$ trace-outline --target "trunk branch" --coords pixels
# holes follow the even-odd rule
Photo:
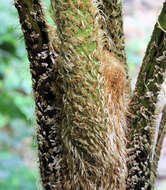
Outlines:
[[[166,28],[166,3],[164,3],[163,8],[159,17],[158,21],[155,26],[151,40],[149,43],[138,78],[135,91],[132,99],[129,106],[130,115],[128,119],[129,121],[130,132],[129,139],[129,159],[132,158],[129,162],[128,165],[129,174],[127,184],[128,182],[128,190],[143,189],[154,189],[154,184],[151,180],[154,174],[152,170],[152,155],[154,143],[156,127],[154,124],[155,118],[155,112],[160,91],[165,78],[166,66],[166,53],[165,55],[166,47],[166,34],[164,31]]]
[[[26,47],[28,53],[28,57],[30,62],[30,68],[32,77],[34,97],[35,97],[36,111],[37,131],[38,149],[40,168],[41,177],[44,188],[48,190],[52,190],[54,186],[50,183],[51,179],[54,179],[56,184],[56,168],[51,167],[54,163],[56,157],[61,158],[61,152],[59,152],[60,140],[59,128],[55,125],[54,119],[59,111],[56,108],[55,100],[56,100],[55,94],[53,93],[51,88],[53,79],[53,70],[55,59],[56,51],[53,52],[50,46],[50,42],[48,32],[48,28],[40,1],[41,0],[15,0],[15,6],[17,9],[19,16],[20,22],[24,36]]]
[[[107,22],[107,28],[108,34],[113,41],[113,46],[111,49],[124,64],[127,64],[126,60],[125,45],[125,38],[123,28],[123,12],[122,8],[123,4],[121,0],[113,0],[111,1],[107,0],[103,0],[104,10],[104,12],[107,17],[106,24]]]
[[[103,11],[101,11],[101,15],[103,12],[105,16],[105,29],[107,37],[111,39],[111,41],[107,42],[106,45],[109,51],[113,52],[120,61],[124,68],[125,68],[127,81],[126,86],[127,84],[126,92],[130,97],[131,93],[131,87],[129,75],[128,70],[127,60],[126,56],[125,47],[125,39],[123,27],[123,0],[111,0],[113,1],[106,0],[102,0],[103,4],[104,5],[99,8]]]

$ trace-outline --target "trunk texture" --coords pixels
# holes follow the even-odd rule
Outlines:
[[[105,46],[105,40],[111,45],[111,39],[105,35],[105,31],[103,27],[106,21],[100,11],[100,6],[101,2],[95,1],[56,1],[52,1],[54,19],[57,27],[56,31],[50,29],[46,25],[41,5],[37,0],[16,0],[15,5],[18,10],[31,65],[31,69],[36,107],[36,112],[38,127],[37,134],[39,149],[39,154],[40,168],[43,187],[48,190],[92,190],[96,189],[115,190],[124,190],[127,171],[126,168],[126,150],[124,128],[126,127],[125,116],[125,97],[126,75],[122,64],[114,53],[109,51]],[[55,37],[51,37],[54,33]]]
[[[135,91],[132,99],[129,106],[130,108],[129,112],[131,113],[128,119],[129,119],[130,134],[129,135],[129,149],[130,147],[129,155],[129,159],[128,166],[129,174],[127,182],[128,184],[128,190],[142,189],[149,190],[154,189],[154,177],[156,172],[152,170],[153,161],[154,154],[153,149],[155,145],[154,141],[156,132],[156,127],[155,123],[157,115],[156,114],[158,99],[161,89],[163,83],[165,78],[166,68],[166,58],[165,54],[166,48],[166,35],[165,31],[166,27],[166,4],[165,2],[157,23],[155,26],[152,37],[149,43],[138,78]]]
[[[158,115],[157,109],[161,88],[164,81],[166,69],[166,3],[165,3],[156,25],[143,62],[134,93],[129,105],[129,111],[127,111],[127,101],[126,94],[130,97],[130,85],[128,81],[123,28],[122,9],[122,1],[116,0],[51,0],[52,10],[55,26],[49,26],[46,22],[40,0],[15,0],[15,5],[18,11],[30,63],[30,68],[32,76],[34,96],[36,105],[37,135],[40,170],[43,188],[47,190],[150,190],[154,188],[157,165],[165,132],[165,110],[163,114],[159,127],[155,126]],[[128,138],[126,141],[126,133],[128,133]],[[126,113],[128,113],[128,117],[126,120]]]

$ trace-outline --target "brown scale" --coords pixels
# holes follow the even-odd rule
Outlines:
[[[126,89],[126,74],[123,66],[120,61],[116,58],[114,54],[109,52],[105,50],[100,57],[101,63],[102,61],[102,67],[101,65],[100,71],[104,77],[105,79],[106,96],[107,95],[111,95],[111,103],[112,103],[117,106],[119,105],[122,110],[124,110],[124,107],[122,101],[124,102],[124,97]]]

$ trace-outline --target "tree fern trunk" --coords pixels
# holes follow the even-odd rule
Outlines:
[[[61,42],[60,49],[60,56],[55,65],[57,74],[55,84],[55,93],[57,93],[57,85],[59,90],[63,95],[59,109],[61,110],[62,116],[61,130],[63,159],[59,162],[61,166],[65,166],[65,170],[57,183],[57,188],[68,189],[113,189],[118,186],[123,189],[125,185],[119,186],[119,180],[125,184],[125,176],[121,174],[122,170],[125,170],[125,153],[124,138],[120,141],[119,136],[113,122],[110,117],[110,113],[105,92],[104,80],[106,80],[101,73],[102,68],[105,63],[103,63],[104,49],[103,40],[104,36],[101,27],[102,19],[98,7],[98,2],[92,1],[77,1],[52,1],[54,13],[55,22],[57,26],[57,32]],[[118,131],[123,130],[120,125]],[[104,54],[110,54],[108,52]],[[118,171],[117,166],[120,170]]]
[[[165,79],[166,65],[166,61],[165,52],[166,48],[165,41],[166,36],[165,32],[166,24],[166,4],[165,2],[160,15],[158,21],[155,26],[152,37],[149,43],[137,81],[136,87],[133,98],[130,103],[130,112],[131,114],[129,118],[130,128],[129,147],[131,148],[129,154],[129,158],[131,158],[128,164],[129,171],[128,184],[128,190],[143,189],[148,189],[146,190],[154,189],[154,180],[155,171],[152,170],[153,160],[153,151],[155,135],[156,127],[155,122],[157,115],[155,114],[156,112],[158,100],[158,96],[161,90],[162,85]]]
[[[19,12],[22,29],[26,31],[24,35],[31,64],[31,69],[36,106],[36,112],[38,127],[37,133],[38,139],[40,168],[43,187],[48,190],[62,189],[65,190],[107,189],[112,190],[117,189],[121,190],[125,189],[126,165],[126,151],[124,130],[125,124],[125,118],[123,102],[124,98],[125,78],[126,78],[124,70],[119,60],[105,48],[104,43],[106,37],[102,28],[103,17],[100,14],[97,1],[76,1],[72,0],[64,1],[52,1],[52,5],[54,10],[54,16],[57,27],[56,35],[57,43],[52,37],[53,32],[48,34],[49,29],[47,28],[41,6],[38,1],[28,0],[17,0],[15,4]],[[25,27],[30,25],[30,30]]]
[[[111,1],[107,0],[103,0],[104,7],[104,11],[108,18],[107,25],[108,34],[111,38],[113,41],[114,45],[114,49],[112,49],[119,59],[119,60],[125,64],[127,64],[126,60],[125,45],[125,40],[123,28],[123,13],[122,8],[123,4],[121,0],[113,0]],[[127,68],[127,65],[126,66]]]
[[[166,67],[165,60],[166,3],[165,3],[149,44],[138,79],[135,91],[129,106],[128,129],[126,127],[126,96],[127,88],[125,63],[124,40],[122,14],[122,6],[121,1],[115,0],[110,1],[106,0],[52,0],[53,15],[57,30],[51,29],[46,22],[40,0],[15,0],[15,5],[18,11],[30,63],[36,107],[37,134],[40,170],[43,188],[47,190],[125,190],[127,180],[127,189],[130,190],[142,189],[149,190],[154,188],[154,177],[156,169],[153,160],[157,162],[156,153],[160,152],[160,148],[165,130],[161,126],[157,140],[157,145],[155,150],[154,145],[156,110],[159,94],[165,75],[164,75]],[[128,131],[128,141],[129,153],[127,158],[126,149],[126,141],[125,132]],[[128,159],[128,172],[126,168],[126,160]]]

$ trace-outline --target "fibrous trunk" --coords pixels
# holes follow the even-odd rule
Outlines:
[[[119,61],[117,61],[115,55],[109,52],[105,47],[104,42],[108,40],[102,28],[105,23],[105,21],[101,15],[98,7],[101,2],[93,1],[76,1],[52,1],[52,4],[57,31],[60,42],[59,48],[60,54],[55,63],[55,94],[62,95],[58,108],[62,122],[59,127],[61,132],[61,138],[62,142],[60,152],[62,152],[58,162],[57,171],[57,180],[54,186],[60,189],[114,189],[116,188],[121,189],[125,189],[125,175],[126,171],[125,162],[125,148],[124,135],[125,117],[123,114],[124,108],[121,104],[123,100],[125,82],[125,73]],[[118,86],[118,91],[116,87],[120,82],[123,86]],[[115,92],[117,90],[117,98]]]
[[[155,176],[156,172],[152,169],[154,169],[154,156],[156,153],[154,152],[155,140],[154,142],[157,128],[155,122],[158,117],[160,113],[157,112],[158,106],[160,92],[165,79],[166,67],[166,58],[165,54],[166,48],[166,36],[165,32],[166,26],[166,4],[165,2],[158,20],[155,26],[152,37],[149,43],[138,78],[135,91],[132,99],[130,103],[130,108],[129,125],[130,129],[129,142],[130,151],[129,152],[129,160],[128,165],[129,175],[127,180],[128,186],[127,190],[143,189],[147,190],[154,189]],[[159,137],[162,130],[162,126],[159,132]]]
[[[126,122],[125,115],[126,107],[125,102],[126,74],[121,60],[113,50],[112,35],[107,36],[108,32],[106,15],[101,13],[101,7],[104,7],[103,1],[89,1],[85,0],[81,1],[72,0],[52,1],[54,19],[57,29],[56,31],[52,30],[46,23],[40,1],[34,0],[16,0],[15,4],[18,10],[27,48],[31,69],[36,107],[37,126],[37,135],[39,155],[40,170],[43,187],[47,190],[116,190],[125,190],[126,168],[126,151],[125,132]]]

